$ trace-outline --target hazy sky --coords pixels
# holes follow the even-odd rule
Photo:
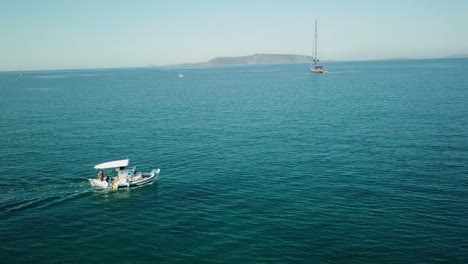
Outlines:
[[[205,61],[218,56],[240,56],[258,53],[281,53],[311,55],[314,32],[314,20],[319,20],[319,57],[323,60],[362,60],[401,57],[422,58],[438,57],[456,54],[468,54],[468,0],[396,0],[388,1],[366,0],[230,0],[179,0],[175,1],[141,0],[54,0],[0,0],[0,71],[13,70],[118,67],[176,64]]]

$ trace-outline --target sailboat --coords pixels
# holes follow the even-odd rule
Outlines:
[[[315,22],[315,33],[314,50],[314,57],[313,61],[314,63],[314,67],[310,66],[310,72],[315,73],[326,73],[327,71],[323,66],[319,66],[318,64],[319,60],[317,57],[317,19]]]

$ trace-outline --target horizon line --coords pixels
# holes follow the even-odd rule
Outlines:
[[[88,70],[106,70],[125,69],[148,68],[163,68],[170,67],[174,68],[186,66],[203,67],[211,67],[234,66],[239,66],[246,65],[244,66],[265,65],[274,65],[276,63],[266,64],[237,64],[215,65],[211,65],[205,66],[201,65],[197,66],[196,64],[205,63],[203,62],[195,62],[193,63],[184,63],[165,65],[154,65],[138,66],[134,66],[112,67],[112,66],[81,68],[60,68],[38,69],[16,70],[0,70],[0,73],[19,73],[30,72],[53,71],[65,71]],[[328,62],[332,63],[341,62],[355,62],[378,61],[395,61],[418,60],[423,60],[446,59],[468,59],[468,55],[451,55],[443,57],[417,58],[392,58],[374,59],[352,60],[320,60],[323,62]],[[251,55],[237,56],[230,56],[233,57],[245,57],[262,54],[265,55],[289,55],[306,56],[313,57],[309,55],[290,54],[282,53],[256,53]],[[291,64],[307,64],[305,63],[278,63],[275,65]],[[212,59],[221,58],[225,58],[229,56],[219,56]]]

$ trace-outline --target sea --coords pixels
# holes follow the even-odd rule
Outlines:
[[[10,72],[0,72],[0,263],[360,263],[468,263],[468,59],[430,59],[424,60],[339,62],[324,63],[330,72],[323,74],[311,74],[306,64],[209,67],[162,67]],[[88,178],[97,178],[96,164],[127,158],[144,173],[160,167],[160,178],[154,184],[134,189],[106,190],[91,187]]]

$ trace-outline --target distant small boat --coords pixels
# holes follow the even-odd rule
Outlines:
[[[183,74],[179,73],[178,76],[178,78],[183,78],[184,77]]]
[[[317,19],[315,22],[315,33],[314,50],[314,60],[313,58],[314,63],[314,67],[310,66],[310,72],[315,73],[326,73],[327,71],[327,69],[326,69],[322,66],[317,65],[319,61],[319,60],[317,57]]]
[[[93,168],[100,170],[99,174],[97,179],[89,179],[90,184],[94,187],[97,187],[105,189],[115,189],[137,187],[153,183],[158,177],[161,169],[154,169],[148,173],[136,172],[136,166],[129,167],[129,159],[112,161],[99,164]]]

